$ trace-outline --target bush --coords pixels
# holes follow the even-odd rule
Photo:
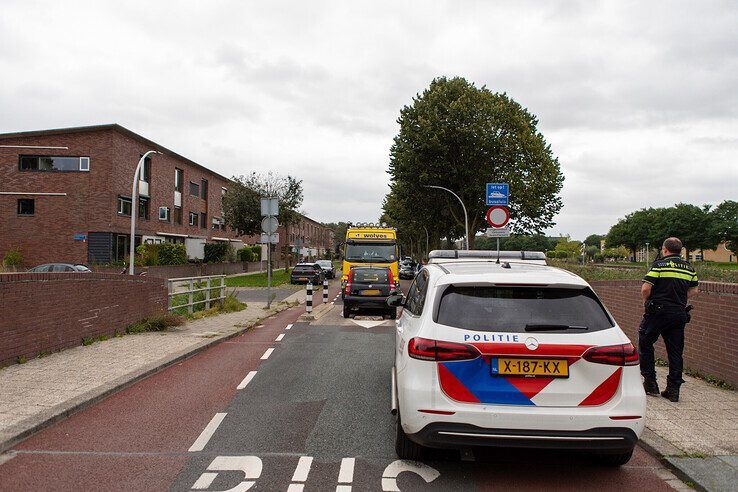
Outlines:
[[[187,264],[187,258],[185,245],[178,242],[178,244],[166,242],[157,244],[141,244],[135,249],[138,256],[138,262],[144,266],[165,265],[170,265]]]
[[[569,257],[569,252],[565,251],[556,251],[556,258],[561,259],[565,259]]]
[[[130,325],[126,329],[126,333],[139,333],[153,331],[162,331],[173,326],[178,326],[184,323],[184,318],[176,314],[169,313],[165,315],[145,319]]]
[[[256,261],[253,258],[253,253],[250,247],[243,247],[237,251],[237,256],[238,254],[239,261],[246,262]]]
[[[252,260],[250,261],[261,261],[261,257],[262,247],[259,245],[255,245],[250,247],[252,252]]]
[[[10,249],[5,253],[3,261],[3,266],[7,268],[8,267],[16,267],[21,265],[23,261],[22,255],[21,255],[19,247],[15,247],[17,248]]]
[[[230,244],[225,242],[218,242],[216,243],[209,243],[205,244],[204,251],[204,262],[211,263],[224,262],[227,258],[230,246]]]
[[[557,252],[552,250],[546,252],[546,257],[552,259],[557,257]]]

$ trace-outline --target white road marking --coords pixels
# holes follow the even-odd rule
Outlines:
[[[290,330],[292,328],[293,324],[288,324],[285,329],[288,330]]]
[[[335,305],[335,301],[334,301],[329,304],[334,305]]]
[[[280,334],[276,337],[275,341],[280,341],[284,338],[285,334]]]
[[[261,357],[260,359],[263,360],[267,360],[274,350],[274,348],[270,348],[265,351],[265,352]]]
[[[227,414],[225,413],[216,413],[215,415],[189,449],[188,452],[202,451]]]
[[[351,484],[353,480],[355,462],[355,458],[342,458],[340,468],[339,470],[338,483],[347,484]]]
[[[207,469],[211,471],[239,471],[243,473],[245,479],[255,479],[259,478],[262,472],[262,463],[261,459],[255,456],[217,456],[210,464]],[[193,485],[193,489],[203,489],[208,487],[213,481],[217,473],[203,473],[196,483]],[[235,487],[228,489],[228,492],[244,492],[252,488],[256,482],[251,480],[244,480]],[[198,487],[198,485],[204,485],[207,480],[208,484],[204,487]]]
[[[302,492],[304,488],[304,484],[299,484],[291,483],[288,487],[287,492]]]
[[[308,475],[313,461],[313,457],[307,456],[300,456],[297,466],[294,473],[292,477],[292,482],[303,482],[307,481]]]
[[[219,474],[205,471],[192,486],[192,489],[203,490],[208,488]]]
[[[358,325],[368,329],[368,328],[372,328],[380,325],[384,323],[386,321],[362,320],[351,319],[352,322]]]
[[[350,485],[338,485],[336,488],[336,492],[351,492],[352,490],[352,486]]]
[[[414,473],[421,477],[426,483],[430,483],[440,476],[440,473],[435,469],[418,461],[396,460],[386,467],[383,473],[382,484],[382,490],[389,492],[399,492],[396,479],[399,474],[406,471]]]
[[[253,378],[256,375],[257,371],[250,371],[237,387],[238,390],[245,388]]]

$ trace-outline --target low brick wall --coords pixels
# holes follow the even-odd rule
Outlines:
[[[175,278],[192,277],[210,275],[229,275],[250,272],[256,272],[265,267],[265,262],[225,262],[223,263],[191,263],[180,265],[166,265],[142,267],[135,266],[135,271],[138,276],[144,270],[148,276],[166,279]],[[95,272],[106,273],[120,273],[124,267],[103,267],[93,266],[92,268]],[[273,263],[273,268],[282,268],[283,262],[276,260]]]
[[[74,273],[15,273],[0,275],[0,366],[16,362],[19,355],[31,359],[42,352],[51,352],[80,345],[83,338],[104,335],[112,336],[116,330],[121,330],[130,324],[150,316],[165,314],[167,304],[167,293],[164,280],[159,278],[97,273],[82,274]]]
[[[691,322],[686,326],[684,355],[685,366],[704,374],[713,376],[738,386],[738,284],[733,284],[710,282],[700,282],[700,295],[690,301],[694,308]],[[641,282],[637,280],[619,280],[615,281],[595,281],[590,283],[632,342],[637,346],[638,330],[643,312],[643,304],[640,294]],[[656,348],[657,356],[665,360],[667,359],[663,342],[660,338]]]

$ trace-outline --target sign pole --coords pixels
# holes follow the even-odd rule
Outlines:
[[[500,262],[500,241],[499,236],[496,240],[497,246],[497,254],[498,252],[497,258],[497,262],[495,263],[499,264]]]

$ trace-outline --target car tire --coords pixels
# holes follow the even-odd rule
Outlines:
[[[611,454],[599,454],[595,455],[595,459],[597,463],[604,466],[613,467],[618,467],[626,464],[631,458],[633,453],[633,449],[625,453]]]
[[[351,313],[350,312],[350,306],[344,303],[343,308],[343,317],[347,319],[350,318]]]
[[[402,428],[400,415],[398,410],[397,416],[395,420],[396,424],[396,430],[395,451],[399,459],[417,461],[422,460],[425,454],[425,448],[410,440]]]
[[[388,315],[390,319],[395,320],[397,319],[397,310],[396,308],[392,308],[392,309],[388,311]]]

